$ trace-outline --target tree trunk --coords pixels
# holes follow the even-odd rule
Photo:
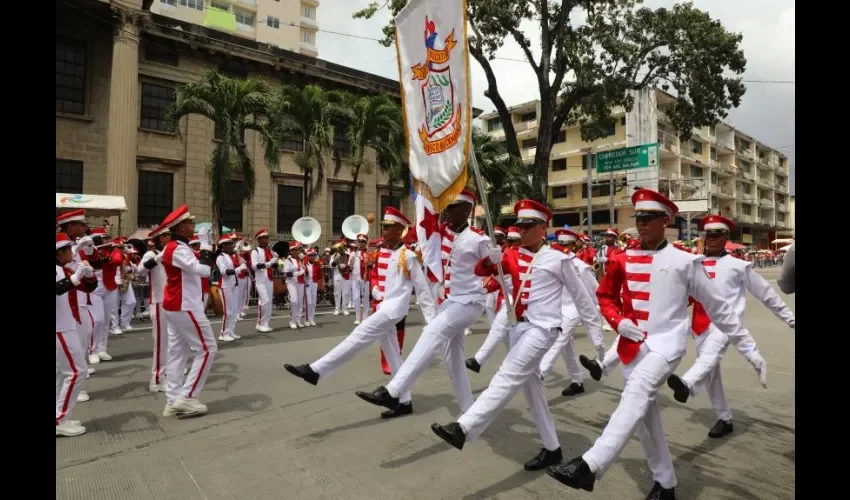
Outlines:
[[[362,164],[362,158],[354,168],[354,171],[352,177],[352,183],[350,192],[351,194],[349,210],[350,214],[354,214],[356,206],[355,201],[355,192],[357,185],[359,174]]]
[[[540,94],[541,98],[540,115],[538,119],[538,131],[537,144],[532,177],[534,199],[545,204],[547,197],[549,162],[553,139],[553,129],[557,91],[541,84]]]
[[[521,154],[517,139],[515,130],[511,119],[511,115],[505,102],[499,92],[496,78],[488,58],[479,50],[470,45],[470,52],[477,61],[484,71],[488,84],[488,88],[484,91],[485,96],[489,98],[496,108],[504,131],[506,151],[513,157],[521,158]]]

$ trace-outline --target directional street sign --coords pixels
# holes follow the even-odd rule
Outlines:
[[[640,168],[653,167],[658,166],[659,162],[658,143],[652,143],[638,146],[623,148],[596,153],[596,157],[597,173],[607,173]]]

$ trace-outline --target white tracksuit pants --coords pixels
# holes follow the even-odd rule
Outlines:
[[[117,309],[110,319],[110,323],[111,329],[122,328],[130,325],[137,301],[135,295],[132,285],[126,292],[122,293],[119,291],[119,304],[120,313]]]
[[[334,279],[334,292],[335,312],[339,313],[347,309],[347,306],[350,301],[350,294],[351,290],[350,285],[351,281],[342,279]]]
[[[89,308],[93,318],[94,322],[92,337],[91,349],[90,350],[91,354],[98,354],[106,351],[108,332],[105,313],[104,300],[104,296],[93,293],[89,295],[92,304]]]
[[[303,323],[302,315],[304,303],[304,284],[301,284],[287,280],[286,285],[288,292],[291,317],[291,322],[298,323]]]
[[[550,451],[556,451],[560,446],[553,418],[549,409],[542,382],[539,368],[543,357],[552,347],[559,335],[559,329],[544,329],[527,322],[520,322],[509,333],[510,350],[496,374],[485,391],[479,395],[470,409],[461,416],[457,421],[465,429],[467,442],[476,439],[495,419],[515,395],[522,388],[545,448]]]
[[[315,317],[318,287],[317,283],[309,282],[304,285],[306,290],[305,295],[306,302],[305,304],[306,316],[306,321],[315,321]]]
[[[199,309],[198,311],[163,311],[167,323],[168,335],[166,390],[166,398],[169,404],[173,403],[179,396],[188,399],[197,398],[205,384],[215,358],[217,350],[217,344],[209,320]],[[191,368],[184,381],[184,368],[187,362],[190,350],[195,353]]]
[[[258,294],[258,315],[257,326],[263,326],[268,327],[271,318],[273,299],[273,282],[269,280],[257,280],[255,284]]]
[[[545,378],[551,371],[559,354],[561,354],[565,362],[572,383],[583,384],[583,379],[582,368],[581,368],[575,348],[574,336],[576,328],[581,322],[580,318],[565,317],[562,324],[562,331],[553,345],[543,358],[540,367],[541,374]]]
[[[504,340],[505,345],[509,348],[508,333],[509,327],[506,310],[503,303],[493,322],[486,338],[484,342],[474,356],[476,361],[483,366],[486,362],[494,353],[499,342]]]
[[[79,392],[86,377],[88,368],[85,357],[85,350],[79,341],[80,334],[75,330],[56,333],[56,361],[57,365],[56,382],[56,426],[65,421],[76,403]]]
[[[151,385],[161,385],[166,374],[168,337],[168,329],[164,312],[160,303],[151,303],[150,308],[150,317],[152,325],[152,333],[151,331],[153,352],[152,357]]]
[[[386,387],[391,396],[396,397],[403,393],[408,392],[436,355],[442,351],[457,400],[462,412],[466,412],[472,405],[473,399],[465,366],[464,331],[472,326],[482,314],[484,303],[483,296],[480,301],[463,304],[456,302],[449,298],[441,304],[439,313],[426,325],[419,339],[398,372],[392,370],[395,375]]]
[[[118,288],[114,290],[104,290],[103,295],[104,319],[104,329],[107,333],[113,329],[112,322],[114,316],[117,321],[117,317],[119,305],[119,293]],[[104,338],[104,342],[103,351],[105,351],[108,336]]]
[[[695,335],[697,358],[693,366],[683,375],[682,379],[688,386],[693,394],[705,389],[707,392],[718,419],[726,421],[732,420],[732,415],[721,378],[720,362],[729,344],[728,337],[711,324],[708,330],[701,335]]]
[[[644,342],[636,358],[623,367],[625,385],[619,405],[611,416],[602,434],[582,457],[599,479],[603,476],[614,460],[622,451],[633,434],[637,433],[654,480],[659,482],[663,488],[674,488],[677,482],[668,444],[666,440],[657,399],[658,392],[675,369],[682,358],[670,362],[660,353],[652,352]]]
[[[228,288],[220,289],[220,295],[222,299],[223,312],[222,327],[221,325],[220,335],[229,335],[234,333],[236,320],[239,313],[239,293],[240,291],[238,287],[230,287]]]
[[[82,324],[79,324],[76,330],[79,338],[79,342],[86,356],[90,354],[90,350],[92,346],[93,338],[94,319],[89,306],[83,305],[79,305],[78,308]]]
[[[241,279],[237,278],[237,306],[238,314],[240,314],[245,310],[247,302],[246,297],[248,290],[247,291],[250,278]]]
[[[359,325],[341,342],[328,353],[310,365],[311,369],[320,375],[321,379],[326,378],[350,360],[358,353],[378,340],[393,374],[402,368],[402,361],[395,324],[399,322],[400,318],[388,316],[379,309]],[[408,403],[411,399],[410,390],[405,390],[399,398],[401,403]]]
[[[367,317],[368,317],[370,297],[369,292],[369,282],[362,280],[356,280],[352,279],[351,281],[353,306],[355,313],[355,321],[361,321]]]
[[[496,307],[498,293],[498,292],[493,292],[487,295],[487,299],[485,305],[485,313],[487,317],[488,327],[492,327],[494,321],[497,314]]]

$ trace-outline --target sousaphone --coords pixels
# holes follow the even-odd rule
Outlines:
[[[344,220],[342,226],[342,232],[345,237],[350,240],[356,240],[358,234],[364,234],[368,235],[369,231],[369,224],[367,218],[360,215],[351,215]]]
[[[315,218],[309,217],[302,217],[295,221],[291,229],[293,239],[305,246],[309,246],[318,241],[321,235],[321,228],[320,224]]]

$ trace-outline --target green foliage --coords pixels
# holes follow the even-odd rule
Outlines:
[[[532,194],[533,190],[529,181],[527,169],[521,161],[514,157],[508,155],[502,142],[494,140],[478,127],[474,126],[472,132],[472,142],[483,180],[486,184],[486,197],[491,219],[494,225],[499,223],[502,217],[501,212],[500,198],[509,197],[514,200],[526,198]]]

